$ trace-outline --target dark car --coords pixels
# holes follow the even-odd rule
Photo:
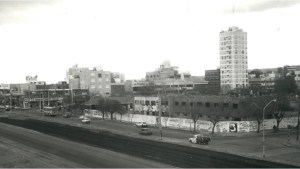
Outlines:
[[[66,113],[61,116],[65,118],[70,118],[72,116],[70,114],[66,114]]]
[[[141,128],[141,130],[139,132],[140,135],[152,135],[152,132],[150,128]]]
[[[203,135],[204,134],[198,134],[194,135],[194,137],[190,138],[189,137],[189,141],[190,143],[201,144],[208,144],[211,140],[211,138]]]

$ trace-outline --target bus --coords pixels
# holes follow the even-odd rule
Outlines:
[[[44,107],[43,110],[44,115],[47,116],[54,116],[58,115],[58,108],[56,107]]]

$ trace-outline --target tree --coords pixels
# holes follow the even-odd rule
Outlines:
[[[257,133],[261,132],[260,131],[260,126],[263,121],[263,110],[267,103],[268,104],[272,99],[276,98],[272,96],[258,96],[256,97],[251,97],[247,98],[241,103],[243,108],[243,109],[247,115],[249,115],[250,118],[254,118],[256,120],[257,124]],[[265,110],[265,117],[269,117],[275,111],[269,105]]]
[[[205,111],[210,113],[209,120],[213,125],[213,126],[211,134],[214,134],[214,130],[217,123],[221,121],[221,116],[223,112],[223,108],[218,105],[219,106],[213,105],[215,106],[209,105],[210,108],[209,109],[207,104],[208,104],[207,102],[205,106],[206,107],[208,108],[203,108],[202,111]]]
[[[277,126],[276,130],[279,131],[279,125],[283,118],[284,118],[285,114],[285,112],[293,110],[290,106],[289,101],[286,95],[279,95],[281,94],[277,95],[277,100],[276,105],[272,108],[275,110],[273,114],[274,118],[275,116],[276,122],[276,128]]]
[[[277,79],[276,81],[275,79],[275,92],[278,96],[278,94],[282,95],[286,95],[291,94],[296,92],[297,88],[297,87],[294,77],[290,76],[285,76],[285,77]]]
[[[277,102],[274,113],[273,114],[276,120],[277,127],[276,129],[278,132],[280,123],[286,114],[284,113],[293,109],[290,106],[288,95],[293,94],[297,91],[297,86],[295,80],[293,76],[283,76],[285,77],[276,80],[275,83],[275,91],[277,99]]]
[[[196,130],[196,124],[201,115],[199,112],[193,111],[192,112],[191,117],[193,121],[194,127],[194,133]]]
[[[213,114],[215,115],[211,115],[209,118],[209,121],[212,122],[213,126],[211,134],[214,134],[214,129],[216,125],[220,120],[221,119],[219,115],[217,114]]]
[[[260,78],[260,75],[264,73],[262,71],[258,69],[255,69],[253,70],[248,74],[255,74],[255,78]]]
[[[120,102],[116,100],[112,100],[108,99],[109,105],[109,111],[111,115],[111,119],[113,119],[113,115],[116,111],[117,112],[121,114],[123,112],[125,112],[124,108]]]
[[[100,97],[102,98],[98,98],[96,107],[98,107],[96,108],[102,112],[102,116],[104,120],[105,114],[105,113],[109,112],[111,115],[111,119],[113,118],[113,114],[116,112],[120,113],[121,114],[125,111],[124,107],[122,105],[119,101],[110,99],[108,98],[104,98]]]

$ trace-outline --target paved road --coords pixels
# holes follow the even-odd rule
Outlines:
[[[114,151],[133,155],[158,161],[165,164],[169,164],[176,167],[275,167],[279,168],[284,167],[292,167],[292,166],[258,160],[222,153],[213,152],[213,151],[197,149],[180,145],[141,139],[123,136],[102,131],[96,130],[91,131],[87,129],[76,127],[60,124],[55,124],[47,122],[43,122],[34,120],[17,120],[1,118],[0,122],[10,123],[32,129],[49,134],[61,137],[96,146]],[[84,160],[80,162],[89,164],[88,158]],[[69,152],[65,152],[64,155],[68,155]],[[68,160],[76,160],[69,157]],[[28,140],[28,144],[30,144],[30,140]],[[91,166],[93,163],[91,160]]]
[[[43,134],[30,130],[0,123],[0,136],[6,138],[36,149],[42,151],[56,155],[73,162],[78,164],[76,167],[107,168],[105,167],[122,168],[130,168],[134,167],[143,168],[143,167],[158,168],[162,167],[165,168],[169,168],[173,166],[164,164],[151,160],[144,159],[124,154],[111,151],[104,149],[94,147],[54,137]],[[2,161],[0,157],[0,161]]]

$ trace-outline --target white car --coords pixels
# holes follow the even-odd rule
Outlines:
[[[138,122],[134,124],[136,125],[134,126],[141,127],[147,127],[148,126],[146,122]]]
[[[87,118],[83,115],[81,115],[80,117],[79,115],[79,120],[84,120],[82,119]]]
[[[86,117],[82,119],[81,122],[87,124],[91,122],[91,119]]]

